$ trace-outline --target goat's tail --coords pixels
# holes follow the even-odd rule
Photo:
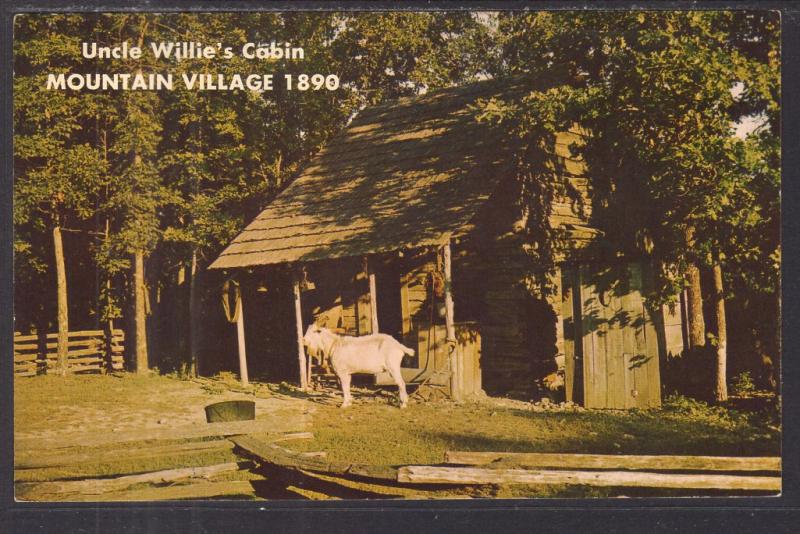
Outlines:
[[[407,347],[405,345],[401,344],[400,345],[400,346],[402,350],[406,355],[410,356],[414,356],[415,354],[415,350]]]

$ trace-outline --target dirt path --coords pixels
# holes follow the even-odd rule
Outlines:
[[[191,381],[160,379],[132,394],[124,390],[129,384],[121,384],[121,390],[110,387],[104,399],[95,394],[72,398],[70,403],[53,403],[39,410],[25,410],[31,406],[21,406],[15,418],[15,448],[18,455],[42,449],[82,446],[94,446],[119,442],[159,439],[177,439],[241,433],[299,432],[310,429],[314,405],[306,400],[270,393],[255,386],[251,393],[222,390],[209,392],[209,385]],[[227,400],[253,400],[256,405],[256,420],[231,423],[206,423],[204,407],[210,404]],[[115,379],[97,377],[98,383]],[[36,397],[48,395],[44,387]],[[45,399],[34,398],[35,401],[44,403]],[[35,384],[22,384],[31,387]]]

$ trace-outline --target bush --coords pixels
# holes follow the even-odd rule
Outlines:
[[[755,392],[756,386],[749,371],[744,371],[735,376],[731,385],[731,393],[740,396],[750,396]]]

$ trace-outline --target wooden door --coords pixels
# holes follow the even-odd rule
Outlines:
[[[660,405],[659,350],[654,323],[646,308],[642,292],[643,285],[641,267],[635,263],[624,268],[602,269],[585,265],[580,268],[581,328],[583,360],[583,379],[585,406],[592,408],[646,408]]]

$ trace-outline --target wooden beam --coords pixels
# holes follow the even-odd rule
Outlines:
[[[540,453],[474,452],[466,451],[445,451],[445,464],[482,465],[502,462],[527,467],[612,469],[641,470],[653,469],[658,470],[754,471],[766,471],[779,472],[781,468],[781,457],[733,457],[711,456],[639,455],[607,455],[585,454]]]
[[[379,333],[377,306],[376,277],[373,270],[369,265],[368,260],[365,256],[364,260],[364,264],[367,270],[369,284],[370,300],[371,328],[371,333],[375,334]]]
[[[294,299],[296,325],[297,347],[298,353],[299,375],[300,385],[302,390],[307,390],[308,386],[306,368],[306,357],[304,349],[303,336],[302,313],[300,291],[300,281],[298,276],[295,276],[293,283]]]
[[[410,333],[412,329],[409,299],[409,290],[408,285],[409,281],[409,277],[408,273],[404,271],[400,276],[400,294],[402,323],[402,334],[405,336]]]
[[[672,474],[649,472],[619,471],[582,471],[548,470],[500,469],[461,467],[405,466],[399,468],[397,481],[402,483],[467,485],[472,484],[558,484],[585,485],[605,487],[632,487],[743,490],[780,491],[782,478],[769,476],[702,474]]]
[[[174,457],[184,455],[197,455],[207,453],[219,453],[232,450],[234,444],[225,438],[211,441],[199,441],[166,445],[144,446],[126,445],[123,452],[119,449],[105,447],[88,451],[37,451],[15,451],[14,466],[15,470],[25,470],[71,466],[83,464],[108,464],[125,463],[132,459],[144,459],[166,457]],[[284,439],[293,439],[285,436]]]
[[[33,483],[29,486],[32,492],[37,495],[46,494],[65,494],[74,493],[86,495],[96,495],[108,492],[120,491],[141,483],[161,483],[172,482],[192,478],[202,478],[207,479],[220,474],[236,471],[248,467],[247,463],[229,462],[210,466],[179,468],[107,479],[94,479]]]
[[[79,495],[74,497],[70,497],[69,501],[98,501],[107,502],[118,501],[122,502],[129,501],[157,501],[194,500],[224,497],[229,500],[234,498],[251,499],[256,498],[255,491],[250,481],[244,480],[232,480],[217,482],[204,482],[129,490],[96,496]]]
[[[394,481],[397,476],[397,470],[390,466],[352,464],[344,462],[331,462],[324,458],[320,458],[316,453],[308,454],[292,451],[272,443],[268,443],[251,436],[237,436],[230,439],[239,448],[240,454],[255,460],[259,463],[267,463],[279,467],[294,470],[304,470],[322,472],[329,474],[357,476],[367,478]]]
[[[240,375],[240,379],[243,386],[249,386],[249,379],[247,365],[244,325],[243,298],[241,287],[240,285],[237,289],[236,312],[237,338]]]
[[[46,449],[73,447],[88,447],[112,445],[119,447],[140,446],[142,440],[160,440],[194,439],[206,437],[225,437],[242,434],[265,432],[294,432],[305,431],[310,425],[310,416],[288,414],[276,414],[265,419],[261,418],[255,420],[243,421],[222,422],[207,424],[197,421],[177,426],[165,425],[159,428],[137,429],[124,429],[114,433],[107,428],[88,434],[84,431],[65,433],[50,437],[27,437],[15,439],[14,446],[16,451],[40,451]]]
[[[460,367],[457,356],[454,320],[454,305],[452,293],[452,263],[450,242],[448,241],[443,247],[443,256],[445,284],[444,290],[445,308],[446,339],[449,352],[449,358],[451,374],[450,382],[451,396],[454,400],[461,400],[462,386]]]
[[[276,438],[275,438],[270,441],[274,444],[283,441],[302,439],[313,439],[315,435],[311,432],[297,432],[295,433],[288,433]]]

